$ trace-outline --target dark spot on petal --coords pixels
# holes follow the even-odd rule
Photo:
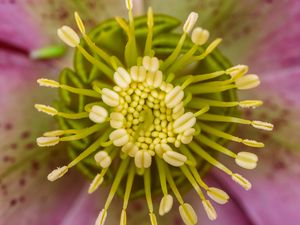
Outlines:
[[[278,161],[273,164],[273,168],[276,170],[282,170],[286,169],[286,164],[285,163],[281,161]]]
[[[3,156],[3,161],[7,163],[14,163],[15,162],[15,158],[7,155]]]
[[[36,161],[32,161],[32,165],[31,163],[32,169],[34,171],[38,171],[40,168],[40,166],[38,162]]]
[[[133,204],[133,209],[137,211],[141,211],[143,209],[143,205],[139,202],[137,202]]]
[[[16,143],[12,143],[11,145],[10,143],[10,148],[15,150],[16,148],[17,150],[17,144]]]
[[[26,185],[26,180],[23,178],[22,177],[19,181],[19,185],[22,187]]]
[[[22,196],[19,198],[19,202],[22,203],[24,203],[26,199],[24,198],[26,197]]]
[[[35,143],[30,142],[32,143],[27,143],[25,146],[26,151],[27,150],[31,150],[35,147]]]
[[[177,215],[174,219],[174,220],[173,224],[176,225],[181,225],[182,223],[181,217],[180,219]]]
[[[30,132],[29,131],[25,131],[21,133],[21,138],[24,139],[28,138],[30,136]]]
[[[16,199],[12,199],[10,202],[10,206],[15,206],[17,202],[17,200]]]
[[[7,123],[4,125],[4,129],[7,130],[7,131],[12,129],[13,127],[14,126],[10,123]]]

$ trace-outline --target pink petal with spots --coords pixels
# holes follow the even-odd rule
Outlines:
[[[186,197],[186,201],[191,203],[191,204],[197,213],[198,217],[198,221],[197,225],[230,225],[234,224],[241,225],[253,225],[251,217],[249,217],[248,213],[240,206],[240,202],[236,199],[231,198],[228,203],[224,205],[220,205],[216,203],[212,200],[210,200],[217,213],[218,217],[216,220],[212,221],[208,219],[208,217],[203,208],[200,198],[198,198],[196,193],[192,189]],[[224,184],[217,179],[211,174],[207,174],[205,181],[211,187],[216,187],[224,190]]]
[[[252,182],[253,188],[249,191],[245,191],[234,182],[226,175],[214,169],[212,173],[215,179],[219,181],[227,192],[231,195],[234,200],[239,203],[240,209],[246,213],[248,218],[251,218],[252,224],[261,225],[269,224],[276,225],[288,224],[293,225],[297,225],[300,220],[299,209],[300,194],[299,190],[300,180],[300,155],[287,150],[280,146],[269,146],[267,148],[259,153],[259,164],[256,171],[241,171],[241,169],[235,167],[234,170],[240,173]],[[232,168],[232,162],[227,163]],[[219,219],[222,220],[221,216]]]
[[[40,88],[36,83],[36,79],[43,74],[53,75],[57,73],[52,63],[38,62],[34,62],[29,60],[26,54],[15,54],[19,52],[3,51],[1,49],[0,54],[0,103],[1,107],[0,112],[0,128],[1,132],[0,141],[0,161],[0,200],[1,204],[0,217],[0,224],[4,225],[8,223],[12,225],[17,224],[31,225],[46,224],[59,224],[66,212],[73,203],[78,191],[80,191],[83,182],[70,173],[65,180],[54,183],[50,183],[46,178],[47,174],[57,166],[64,162],[62,155],[66,155],[63,149],[50,150],[38,149],[35,143],[35,139],[44,131],[53,128],[53,119],[39,113],[33,108],[34,103],[41,102],[50,104],[55,96],[56,91]]]

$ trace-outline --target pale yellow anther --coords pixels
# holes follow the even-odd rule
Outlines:
[[[110,126],[113,128],[118,129],[116,128],[121,128],[123,126],[124,122],[124,115],[122,113],[116,112],[112,112],[110,115]]]
[[[162,83],[163,79],[163,75],[161,71],[157,71],[155,72],[148,72],[146,76],[146,82],[148,86],[156,88],[160,86]]]
[[[172,148],[167,144],[163,143],[161,144],[157,144],[155,147],[155,151],[158,156],[163,157],[163,154],[168,151],[172,151]]]
[[[105,222],[107,215],[107,211],[106,209],[102,209],[99,214],[96,220],[95,225],[104,225],[105,223]]]
[[[147,74],[146,69],[142,66],[135,66],[131,67],[130,71],[130,75],[133,81],[143,82],[145,79]]]
[[[151,166],[152,162],[152,157],[150,153],[148,152],[150,151],[144,150],[139,150],[135,155],[134,161],[137,168],[149,168]]]
[[[123,152],[127,154],[131,157],[135,157],[135,156],[139,149],[138,148],[136,144],[130,142],[126,144],[122,147],[121,151],[122,149],[122,153]]]
[[[188,112],[184,114],[177,119],[175,121],[173,127],[175,133],[179,133],[183,132],[188,129],[194,126],[196,122],[196,119],[193,113],[192,112]]]
[[[68,168],[67,166],[63,166],[63,167],[58,168],[52,171],[47,177],[48,180],[50,181],[54,181],[60,178],[68,172]]]
[[[94,122],[97,123],[103,123],[106,119],[108,115],[108,114],[107,110],[103,107],[102,106],[94,105],[93,107],[92,105],[91,111],[89,113],[89,119]]]
[[[172,118],[175,120],[184,114],[184,109],[183,102],[181,102],[175,106],[172,110]]]
[[[95,154],[94,158],[97,163],[103,168],[108,168],[110,165],[112,161],[111,158],[106,151],[99,151],[99,152]]]
[[[35,104],[34,107],[40,112],[46,113],[47,114],[51,116],[53,116],[57,115],[58,111],[54,108],[50,106],[48,106],[41,104]]]
[[[255,153],[245,152],[239,152],[236,157],[235,160],[236,164],[243,168],[248,169],[252,169],[256,168],[258,159],[257,155],[253,154]]]
[[[120,98],[118,94],[118,93],[115,92],[107,88],[103,88],[102,91],[102,98],[103,102],[109,106],[114,107],[118,106],[119,104]]]
[[[209,219],[211,220],[215,220],[217,218],[217,214],[215,210],[210,201],[206,200],[203,200],[202,203],[205,210]]]
[[[193,140],[194,132],[195,134],[195,129],[193,128],[188,128],[190,129],[185,130],[183,134],[182,135],[181,139],[180,139],[183,144],[188,144]]]
[[[179,167],[183,165],[187,161],[187,157],[184,155],[180,153],[173,151],[165,151],[167,152],[163,153],[163,157],[164,161],[171,165],[175,167]]]
[[[152,72],[153,73],[157,71],[159,67],[159,62],[158,58],[154,57],[147,56],[143,57],[142,62],[143,67],[148,71]]]
[[[167,194],[168,195],[163,195],[165,196],[161,199],[159,209],[159,215],[163,216],[164,215],[169,212],[172,208],[173,204],[173,197],[171,195]]]
[[[60,39],[65,43],[71,47],[75,47],[79,45],[80,41],[80,39],[76,32],[71,28],[68,26],[62,26],[61,28],[57,30],[57,33]]]
[[[193,28],[196,23],[198,18],[198,14],[195,12],[191,12],[188,17],[183,27],[183,31],[186,33],[190,33],[190,32]]]
[[[247,75],[240,77],[235,80],[236,87],[240,90],[245,90],[254,88],[258,86],[259,86],[260,82],[259,77],[257,75],[253,74],[248,74],[250,75]]]
[[[187,203],[185,203],[181,205],[180,204],[179,209],[180,215],[183,221],[186,225],[193,225],[197,224],[198,218],[197,220],[197,215],[192,207],[192,206]]]
[[[74,14],[76,23],[79,29],[82,34],[85,34],[86,30],[85,32],[85,27],[82,21],[82,20],[79,15],[78,12],[75,12]]]
[[[255,108],[262,105],[263,103],[262,101],[258,100],[245,100],[240,102],[239,101],[239,106],[243,108]]]
[[[94,178],[89,187],[88,192],[90,194],[92,193],[103,183],[104,179],[102,175],[101,174],[97,174]]]
[[[192,38],[193,43],[200,46],[206,43],[209,37],[209,31],[204,29],[200,27],[198,27],[194,29],[192,33],[191,40]]]
[[[165,100],[164,100],[167,107],[169,108],[173,108],[181,102],[184,96],[184,93],[180,86],[176,86],[166,94]]]
[[[119,87],[123,88],[127,88],[131,82],[131,79],[129,73],[123,68],[121,67],[120,66],[114,74],[114,80]]]
[[[261,148],[264,147],[264,143],[255,141],[255,140],[244,139],[243,141],[242,139],[242,143],[248,146],[253,147]]]
[[[126,7],[128,10],[132,10],[132,9],[133,3],[132,5],[132,0],[125,0]]]
[[[228,202],[229,198],[228,194],[222,190],[218,188],[213,187],[209,187],[207,191],[207,195],[213,200],[219,204],[226,204]]]
[[[252,121],[251,125],[255,128],[268,131],[272,131],[274,126],[273,124],[267,122],[257,121]]]
[[[60,140],[59,137],[53,136],[49,137],[38,137],[36,140],[38,146],[43,147],[53,146],[59,143]]]
[[[210,45],[206,48],[205,52],[205,55],[208,55],[209,54],[217,48],[222,41],[222,39],[220,38],[215,39],[212,43],[208,44]]]
[[[60,85],[60,83],[54,80],[42,78],[41,78],[37,80],[37,83],[41,86],[53,88],[58,88]]]
[[[171,91],[173,89],[173,85],[170,83],[164,82],[164,80],[161,84],[160,89],[165,92],[167,93]]]
[[[235,66],[230,68],[226,70],[226,73],[230,75],[232,79],[236,79],[243,76],[248,72],[249,68],[247,65],[237,65]]]
[[[232,174],[231,176],[233,181],[234,181],[240,185],[246,190],[250,190],[252,185],[251,184],[250,182],[239,174]]]
[[[126,130],[124,129],[118,129],[114,131],[109,135],[110,140],[112,141],[115,146],[122,146],[129,142],[129,136]]]

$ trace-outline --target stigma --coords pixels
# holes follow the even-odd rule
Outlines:
[[[198,14],[192,11],[183,25],[181,35],[172,31],[178,24],[177,20],[168,16],[154,15],[151,7],[145,17],[134,18],[132,11],[133,6],[131,0],[125,0],[128,11],[128,21],[119,17],[101,24],[90,33],[86,33],[86,28],[78,13],[74,15],[81,37],[70,27],[65,25],[58,29],[57,33],[61,40],[70,47],[76,49],[74,71],[65,68],[61,73],[59,81],[43,78],[37,81],[40,86],[59,89],[61,100],[54,106],[36,104],[35,108],[39,111],[57,118],[60,129],[46,132],[42,136],[37,138],[37,144],[41,147],[49,147],[68,141],[68,147],[72,160],[69,164],[54,169],[48,176],[48,181],[54,181],[64,176],[73,166],[79,166],[85,174],[93,178],[87,193],[92,193],[98,189],[103,182],[109,183],[111,187],[103,209],[99,213],[95,225],[105,224],[111,202],[118,192],[124,200],[119,224],[127,225],[127,208],[131,198],[142,197],[146,199],[149,212],[149,219],[152,225],[158,224],[153,202],[154,194],[159,193],[161,199],[158,211],[161,217],[172,210],[174,197],[179,204],[179,214],[186,225],[197,224],[197,214],[191,205],[185,201],[181,193],[184,187],[192,187],[199,198],[209,219],[213,220],[217,219],[217,213],[212,202],[219,204],[226,204],[230,198],[228,194],[219,188],[208,186],[203,179],[205,164],[218,168],[244,189],[249,190],[252,185],[246,178],[227,167],[216,158],[216,154],[223,154],[231,158],[239,166],[245,169],[255,169],[259,160],[255,153],[242,151],[237,153],[227,148],[225,143],[231,141],[255,148],[265,147],[262,142],[232,135],[235,125],[239,124],[270,132],[274,126],[268,122],[244,119],[236,116],[239,108],[255,108],[262,105],[262,101],[249,99],[238,101],[235,90],[246,90],[254,88],[260,84],[259,77],[255,74],[248,74],[249,67],[245,65],[231,66],[216,49],[222,40],[218,38],[210,42],[210,34],[208,30],[196,26]]]

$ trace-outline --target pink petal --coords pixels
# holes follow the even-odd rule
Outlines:
[[[53,119],[36,112],[33,106],[35,102],[51,103],[55,95],[55,91],[41,88],[36,84],[36,79],[43,74],[51,75],[57,73],[52,63],[38,62],[31,61],[25,56],[21,54],[16,54],[6,51],[0,51],[0,103],[1,107],[0,112],[0,126],[1,134],[0,139],[1,147],[0,158],[1,162],[0,167],[0,200],[1,204],[0,217],[0,224],[28,224],[32,225],[39,224],[57,224],[62,219],[62,215],[66,212],[74,200],[75,195],[81,188],[82,181],[71,174],[66,176],[66,180],[55,183],[48,182],[46,178],[47,174],[53,169],[63,163],[65,153],[63,149],[52,150],[38,149],[35,143],[35,139],[44,131],[53,127]],[[74,187],[74,182],[78,183]]]
[[[229,177],[218,171],[213,170],[212,175],[222,184],[224,188],[232,197],[234,201],[239,202],[241,208],[248,216],[252,220],[252,224],[263,225],[267,224],[278,225],[287,224],[296,225],[300,221],[299,208],[300,195],[299,191],[300,177],[300,155],[284,149],[280,146],[268,146],[270,147],[259,155],[259,165],[256,171],[242,171],[238,168],[234,168],[253,183],[253,188],[248,192],[244,190],[231,180]],[[230,166],[232,168],[232,162]]]

